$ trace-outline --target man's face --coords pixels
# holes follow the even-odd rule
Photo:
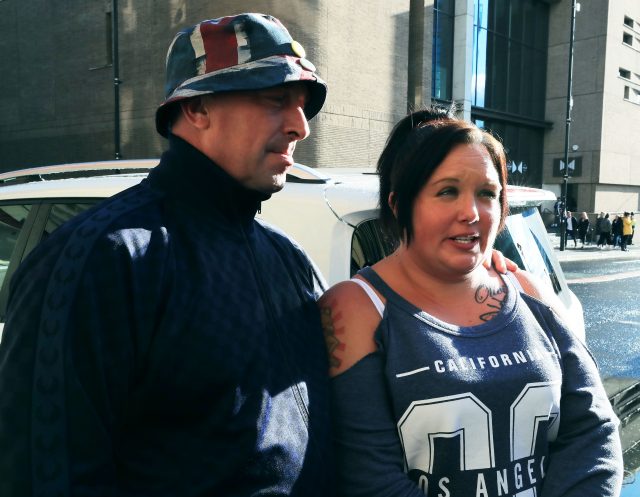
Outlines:
[[[297,141],[305,139],[309,134],[308,123],[304,113],[304,107],[308,97],[308,90],[304,83],[292,83],[261,90],[223,93],[205,97],[205,104],[209,111],[210,125],[207,129],[202,152],[247,188],[267,193],[277,192],[284,187],[287,172],[293,165],[293,154]]]

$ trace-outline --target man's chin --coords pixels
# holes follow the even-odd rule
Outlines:
[[[283,183],[281,184],[277,184],[273,186],[273,188],[270,193],[276,193],[282,190],[283,189],[285,184]]]
[[[270,193],[274,193],[278,192],[283,189],[286,183],[287,177],[286,171],[282,173],[274,175],[272,178],[271,189]],[[287,172],[289,169],[287,167]]]
[[[257,185],[254,189],[268,195],[281,191],[284,187],[286,183],[286,174],[282,174],[271,177],[271,181],[265,183],[261,185]]]

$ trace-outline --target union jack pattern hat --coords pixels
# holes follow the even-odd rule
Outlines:
[[[263,89],[286,83],[300,81],[306,82],[309,89],[309,100],[305,107],[305,115],[309,120],[319,112],[326,98],[327,85],[316,73],[316,68],[306,57],[303,47],[293,39],[282,23],[272,16],[255,13],[246,13],[203,21],[178,33],[169,47],[166,60],[165,100],[158,108],[156,114],[156,127],[161,136],[168,137],[168,110],[172,103],[183,99],[201,95],[230,91]]]

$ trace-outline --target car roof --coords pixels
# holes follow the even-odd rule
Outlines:
[[[0,174],[0,201],[11,199],[74,198],[105,198],[139,182],[159,163],[159,159],[142,159],[138,160],[119,160],[61,164],[16,170]],[[372,167],[355,168],[351,167],[312,168],[296,163],[287,175],[287,184],[310,184],[323,185],[326,200],[338,214],[353,208],[354,201],[366,208],[374,208],[377,204],[378,178]],[[548,200],[555,200],[555,195],[550,191],[528,187],[508,185],[507,192],[510,207],[534,206]]]

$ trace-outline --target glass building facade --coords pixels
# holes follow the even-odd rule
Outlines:
[[[548,125],[544,119],[549,5],[541,0],[474,0],[474,15],[471,92],[471,113],[473,121],[500,137],[508,152],[510,184],[537,186],[542,184],[543,143],[544,132]],[[436,101],[452,101],[451,76],[453,64],[454,26],[454,0],[436,0],[434,4],[434,38],[432,60],[432,98]]]
[[[453,46],[454,38],[454,0],[434,0],[433,34],[432,67],[432,98],[441,101],[452,101],[452,96]]]
[[[473,62],[472,67],[472,119],[501,138],[508,154],[509,182],[513,184],[540,186],[542,182],[543,146],[544,131],[547,126],[544,120],[549,6],[541,0],[474,0]]]

